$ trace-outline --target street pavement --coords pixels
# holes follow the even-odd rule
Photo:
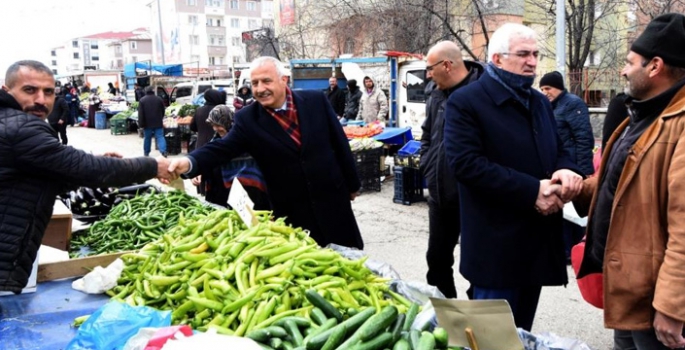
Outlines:
[[[365,192],[353,202],[353,207],[365,244],[365,250],[370,258],[388,263],[399,273],[403,280],[424,282],[427,269],[425,258],[428,236],[428,209],[425,202],[415,203],[409,206],[393,203],[393,181],[389,179],[383,182],[381,192]],[[602,311],[591,306],[583,300],[578,290],[573,270],[568,266],[569,282],[565,287],[548,287],[543,289],[532,333],[537,334],[550,332],[562,337],[580,340],[586,343],[593,349],[608,350],[612,348],[612,332],[603,327]],[[68,127],[69,145],[96,154],[115,151],[127,157],[143,156],[143,139],[136,134],[120,135],[111,135],[109,130],[98,130],[79,127]],[[469,283],[458,273],[459,247],[455,250],[455,279],[460,299],[465,299],[465,293]],[[187,193],[196,194],[195,189],[188,180],[184,180]],[[158,156],[160,152],[154,151],[154,142],[150,156]],[[155,179],[151,183],[160,184]]]

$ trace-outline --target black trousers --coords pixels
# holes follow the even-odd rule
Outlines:
[[[454,262],[454,250],[459,240],[460,228],[460,207],[458,202],[445,203],[440,205],[430,196],[428,200],[429,212],[429,235],[428,248],[426,256],[428,268],[428,271],[426,276],[428,284],[436,287],[448,298],[457,298],[457,293],[454,281],[454,273],[453,268]]]
[[[60,138],[63,145],[67,145],[68,140],[67,138],[66,129],[67,125],[68,124],[65,123],[61,124],[50,124],[53,129],[59,134],[59,138]]]

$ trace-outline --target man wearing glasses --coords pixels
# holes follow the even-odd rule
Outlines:
[[[443,134],[445,105],[450,94],[460,88],[476,81],[484,72],[484,67],[481,63],[463,60],[459,47],[451,41],[441,41],[431,48],[426,57],[426,78],[432,80],[434,88],[430,93],[426,102],[426,118],[422,126],[421,151],[421,171],[426,179],[429,192],[428,206],[429,210],[429,234],[428,249],[426,255],[428,270],[426,277],[428,284],[435,286],[448,298],[458,298],[453,276],[454,250],[459,240],[459,197],[456,180],[448,172],[443,143]]]
[[[556,132],[556,123],[550,103],[545,96],[532,88],[538,59],[538,47],[536,33],[528,27],[518,24],[508,23],[499,28],[490,39],[486,72],[479,80],[453,93],[448,99],[445,115],[445,150],[449,169],[458,180],[461,209],[461,250],[460,273],[472,284],[474,299],[506,299],[511,307],[517,327],[531,330],[542,286],[563,285],[567,283],[566,265],[562,235],[562,206],[582,190],[582,173],[564,150]]]

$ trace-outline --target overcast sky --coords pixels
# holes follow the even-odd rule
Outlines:
[[[67,0],[63,1],[47,0],[0,0],[0,11],[3,15],[0,21],[0,80],[4,78],[6,70],[13,62],[24,59],[33,59],[49,63],[50,48],[62,45],[70,39],[112,30],[127,31],[140,27],[151,27],[151,19],[149,9],[146,5],[154,0]]]

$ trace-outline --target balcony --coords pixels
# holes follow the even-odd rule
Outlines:
[[[207,47],[207,51],[209,56],[223,56],[227,54],[227,47],[224,45],[218,46],[220,45],[208,45]]]
[[[225,7],[223,6],[205,6],[205,14],[210,15],[225,15]]]
[[[218,65],[214,65],[210,64],[208,67],[209,70],[212,71],[217,71],[226,70],[228,69],[228,65],[223,64],[225,65],[220,64]]]
[[[226,33],[226,27],[222,26],[207,26],[207,35],[225,35]]]

